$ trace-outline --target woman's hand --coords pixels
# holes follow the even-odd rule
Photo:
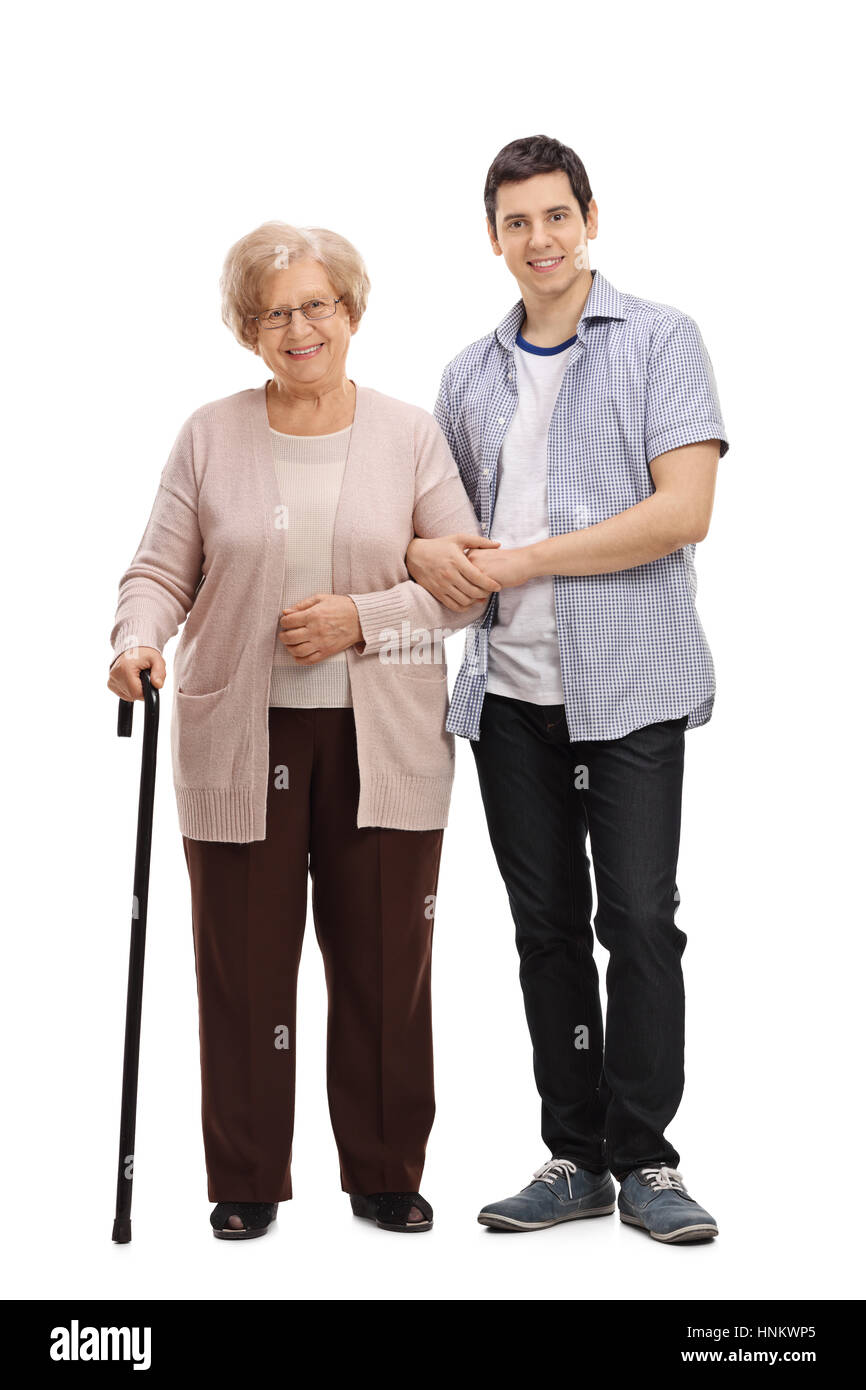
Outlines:
[[[158,689],[165,683],[166,665],[160,652],[156,649],[145,646],[131,648],[120,654],[110,668],[107,688],[126,701],[143,700],[143,693],[140,678],[140,673],[144,668],[150,671],[151,684]]]
[[[363,640],[359,616],[353,600],[347,596],[328,594],[316,594],[283,611],[279,621],[279,639],[299,664],[315,664]]]
[[[453,611],[459,611],[499,590],[502,584],[482,570],[464,553],[468,547],[474,548],[476,555],[488,548],[495,549],[500,543],[484,536],[465,534],[457,534],[451,536],[429,539],[415,538],[411,541],[406,554],[406,565],[412,578],[442,604]]]

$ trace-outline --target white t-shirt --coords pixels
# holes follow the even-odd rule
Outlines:
[[[537,349],[518,336],[515,352],[518,404],[501,448],[495,506],[490,533],[505,549],[527,545],[549,537],[547,470],[547,442],[550,422],[574,338],[554,349]],[[552,576],[541,576],[515,588],[501,590],[497,597],[497,616],[489,634],[487,691],[539,704],[564,704]]]

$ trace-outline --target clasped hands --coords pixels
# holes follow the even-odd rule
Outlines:
[[[359,615],[354,601],[348,596],[321,593],[310,596],[282,612],[279,621],[278,637],[288,651],[299,664],[313,665],[363,640]]]
[[[499,542],[483,536],[459,534],[435,539],[413,538],[406,553],[406,566],[412,578],[448,609],[458,612],[504,588],[517,587],[532,577],[527,548],[501,550]],[[313,665],[364,640],[358,611],[351,597],[331,594],[315,594],[281,612],[278,638],[299,664]]]
[[[530,547],[501,549],[500,542],[484,536],[469,534],[459,534],[446,537],[427,539],[415,537],[407,549],[406,565],[413,579],[426,589],[442,604],[453,611],[460,611],[504,588],[519,587],[533,576]]]

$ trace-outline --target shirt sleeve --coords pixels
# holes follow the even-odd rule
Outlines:
[[[118,601],[110,641],[113,653],[111,665],[118,655],[131,647],[148,646],[160,651],[189,614],[201,578],[204,556],[198,518],[198,492],[194,469],[192,424],[189,419],[181,429],[162,472],[151,513],[136,552],[119,582]]]
[[[720,458],[724,457],[729,447],[719,402],[713,367],[697,325],[690,316],[681,313],[652,345],[648,364],[646,394],[645,438],[647,464],[664,452],[689,444],[714,439],[720,440]]]
[[[442,373],[438,395],[433,411],[433,416],[440,428],[449,446],[452,455],[455,461],[459,466],[459,456],[455,431],[451,412],[449,382],[449,366]]]

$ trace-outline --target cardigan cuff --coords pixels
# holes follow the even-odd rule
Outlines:
[[[161,652],[162,646],[159,634],[152,620],[132,617],[123,621],[116,630],[112,646],[113,653],[109,670],[119,655],[132,648],[148,646]]]
[[[399,635],[401,623],[410,618],[409,607],[405,591],[400,585],[396,589],[364,594],[349,594],[358,611],[362,633],[362,641],[354,644],[354,650],[363,655],[374,654],[380,651],[388,642],[393,641],[395,630]]]

